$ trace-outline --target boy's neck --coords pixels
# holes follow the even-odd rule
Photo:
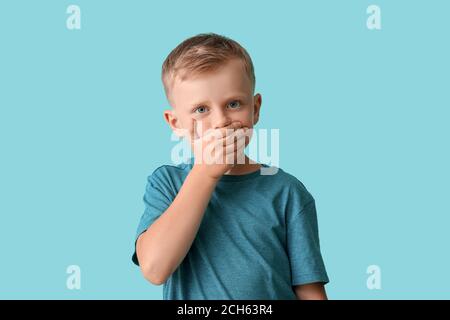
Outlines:
[[[254,172],[260,169],[262,165],[252,160],[246,155],[245,156],[245,163],[241,164],[236,164],[235,166],[225,173],[225,175],[242,175]]]

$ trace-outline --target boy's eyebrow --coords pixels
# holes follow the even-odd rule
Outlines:
[[[208,102],[210,101],[200,101],[202,102],[192,103],[191,106],[194,107],[201,105],[210,103]]]
[[[228,97],[223,100],[226,101],[231,99],[234,98],[246,98],[247,95],[243,93],[237,93],[235,94],[229,95]],[[204,101],[202,101],[195,103],[193,103],[192,106],[195,107],[201,105],[210,103],[209,99]]]

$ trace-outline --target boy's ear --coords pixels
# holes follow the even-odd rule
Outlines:
[[[262,98],[260,94],[256,94],[254,97],[254,104],[253,121],[253,125],[256,125],[259,119],[260,110],[262,102]]]
[[[184,132],[184,131],[181,127],[180,121],[179,121],[175,111],[172,109],[170,110],[165,110],[164,113],[164,118],[167,123],[168,123],[172,130],[178,137],[182,137]]]

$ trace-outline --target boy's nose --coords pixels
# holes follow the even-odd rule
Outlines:
[[[227,126],[231,123],[231,118],[225,113],[221,111],[219,111],[215,114],[214,118],[213,127],[214,129],[221,128]]]

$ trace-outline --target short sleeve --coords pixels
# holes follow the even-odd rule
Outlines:
[[[321,253],[320,248],[316,209],[314,199],[308,203],[288,222],[287,231],[287,246],[291,269],[292,281],[292,286],[318,282],[328,283],[329,281]]]
[[[139,265],[136,252],[136,242],[140,235],[147,230],[158,217],[169,207],[173,200],[172,193],[166,186],[169,185],[164,180],[164,176],[160,172],[161,169],[157,169],[148,177],[145,192],[143,199],[145,208],[137,228],[135,239],[134,252],[131,260],[137,265]]]

